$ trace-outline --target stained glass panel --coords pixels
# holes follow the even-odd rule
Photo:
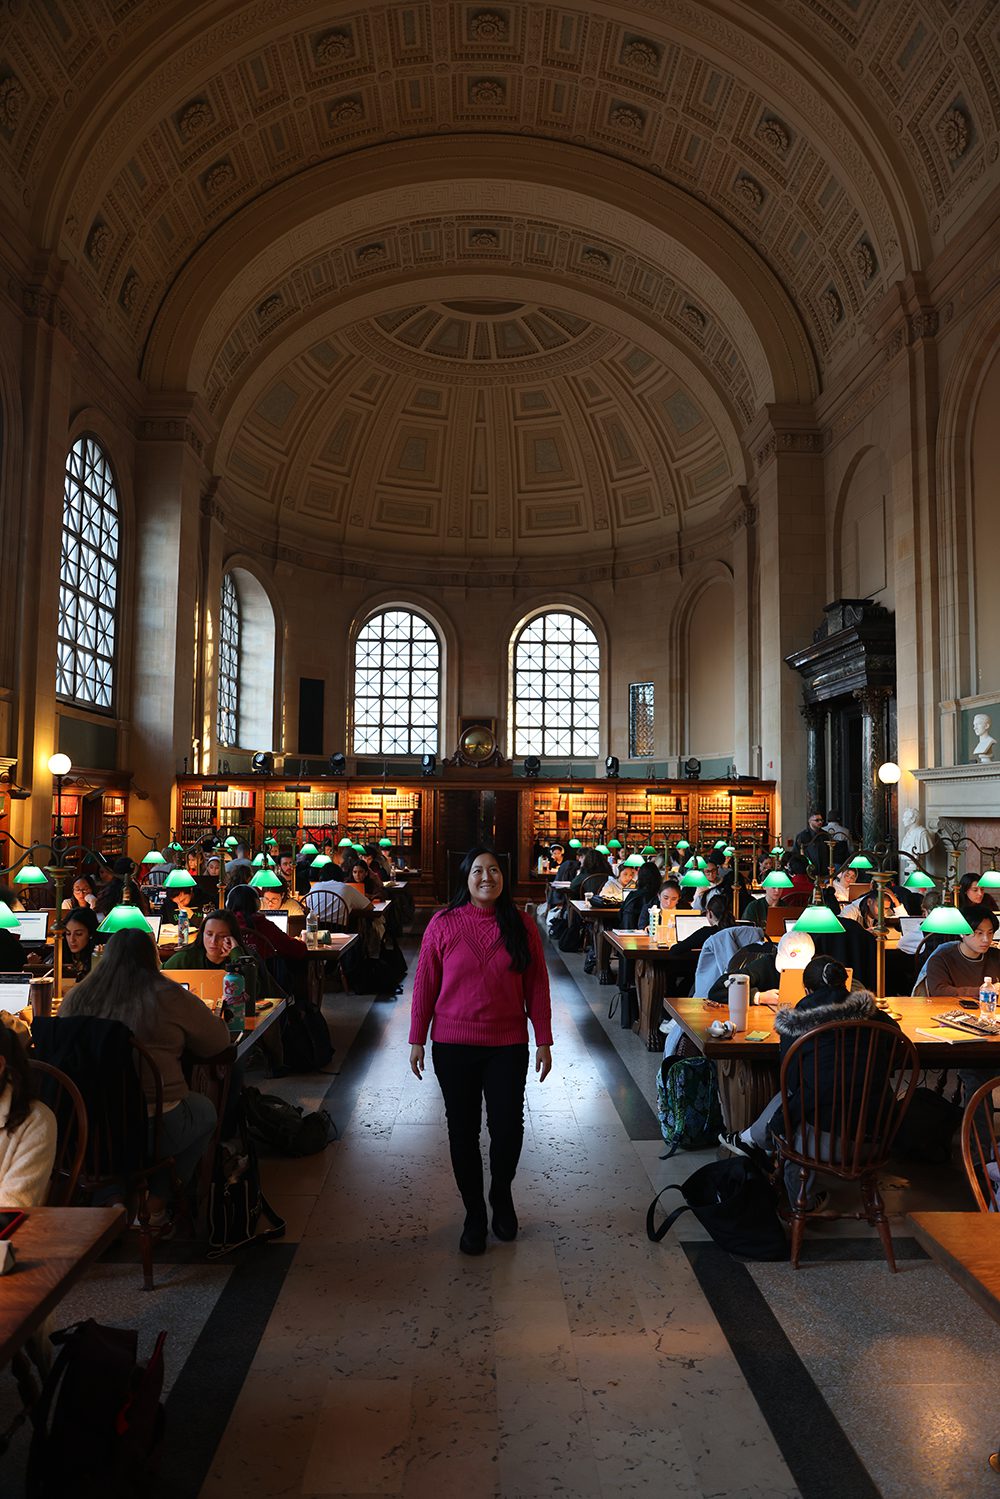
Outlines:
[[[514,641],[512,681],[513,755],[532,755],[588,757],[599,754],[600,726],[599,720],[600,648],[591,627],[578,616],[557,610],[534,617],[520,632]]]
[[[654,753],[654,684],[650,682],[629,684],[629,758],[651,758]]]
[[[239,682],[241,643],[241,623],[239,597],[233,576],[227,573],[223,579],[221,600],[218,660],[218,739],[221,747],[231,748],[238,744],[239,717]]]
[[[118,502],[113,473],[104,451],[92,436],[78,438],[69,452],[65,474],[57,633],[56,692],[61,697],[86,706],[110,712],[113,708],[117,573],[120,543]]]
[[[435,631],[421,616],[404,610],[386,610],[367,621],[356,641],[353,728],[353,753],[358,754],[437,753],[440,706],[440,644]]]

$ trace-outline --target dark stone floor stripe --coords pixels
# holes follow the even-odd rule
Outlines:
[[[580,991],[571,973],[557,950],[548,945],[546,950],[550,984],[570,1010],[580,1033],[600,1071],[603,1083],[631,1140],[662,1140],[661,1130],[654,1110],[633,1077],[592,1008]],[[618,991],[606,986],[601,992],[610,998]]]
[[[880,1499],[878,1489],[804,1364],[799,1358],[747,1267],[714,1244],[687,1242],[683,1246],[708,1301],[804,1499]],[[868,1253],[854,1253],[853,1258],[869,1259]]]

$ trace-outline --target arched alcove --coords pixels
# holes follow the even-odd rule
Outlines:
[[[228,565],[225,571],[235,586],[239,609],[240,629],[237,678],[238,684],[238,720],[237,733],[238,747],[252,752],[271,749],[279,742],[275,721],[278,696],[276,677],[276,617],[270,598],[261,581],[244,565]]]
[[[686,628],[682,654],[685,696],[683,753],[710,762],[722,761],[721,765],[705,766],[706,771],[722,770],[733,759],[735,750],[735,725],[734,702],[735,666],[734,599],[732,579],[717,572],[706,580],[692,598],[685,612]]]
[[[894,608],[894,579],[892,567],[893,519],[890,497],[891,477],[885,453],[880,448],[868,447],[856,456],[848,468],[838,499],[832,551],[834,565],[833,598],[871,598],[889,609]]]

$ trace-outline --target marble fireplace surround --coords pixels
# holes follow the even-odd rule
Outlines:
[[[922,786],[924,807],[922,820],[933,830],[957,832],[956,824],[961,824],[961,832],[984,848],[1000,848],[1000,764],[975,764],[916,769],[913,773]]]

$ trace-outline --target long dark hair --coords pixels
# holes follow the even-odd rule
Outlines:
[[[721,894],[712,896],[707,902],[705,908],[706,915],[711,913],[716,919],[716,925],[718,929],[724,929],[736,925],[735,920],[733,916],[730,903],[727,897]]]
[[[154,1029],[158,989],[170,980],[161,979],[156,948],[149,930],[123,929],[108,938],[101,963],[73,988],[62,1003],[60,1016],[67,1018],[77,1015],[120,1020],[135,1034],[147,1034]]]
[[[806,991],[811,993],[823,987],[838,991],[843,990],[846,994],[847,976],[846,967],[836,959],[824,954],[817,954],[807,964],[803,972],[803,984]]]
[[[34,1095],[33,1077],[25,1047],[18,1035],[6,1025],[0,1024],[0,1056],[7,1063],[2,1086],[11,1090],[10,1104],[5,1129],[8,1134],[13,1134],[27,1118]]]
[[[662,876],[659,867],[651,861],[647,861],[639,869],[637,873],[635,888],[637,892],[653,898],[657,897],[661,888]]]
[[[530,959],[528,940],[523,920],[514,903],[505,877],[502,890],[494,906],[494,912],[504,945],[511,959],[511,970],[521,973],[527,969]],[[447,910],[455,910],[470,903],[472,899],[468,884],[469,877],[475,860],[482,854],[497,858],[495,849],[485,846],[475,846],[466,853],[461,862],[459,869],[460,882],[447,906]]]

